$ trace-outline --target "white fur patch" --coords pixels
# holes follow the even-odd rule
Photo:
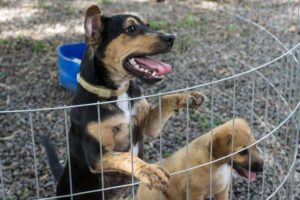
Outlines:
[[[222,165],[218,168],[216,172],[216,176],[218,181],[217,182],[218,187],[220,187],[219,190],[220,188],[219,192],[220,191],[224,190],[227,185],[229,182],[231,178],[231,169],[229,165],[228,164],[224,164]]]
[[[138,146],[138,142],[133,148],[133,155],[136,156],[138,155],[139,147]]]
[[[121,102],[117,102],[117,106],[123,111],[127,121],[128,121],[129,124],[130,120],[130,114],[129,105],[129,101],[119,101]],[[125,93],[123,94],[119,96],[118,95],[118,100],[126,100],[128,99],[128,95],[129,94]]]

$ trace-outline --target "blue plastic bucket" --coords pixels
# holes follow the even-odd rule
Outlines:
[[[60,45],[58,48],[58,59],[59,77],[59,81],[61,85],[70,90],[75,91],[77,86],[77,82],[76,77],[78,72],[79,72],[81,60],[82,60],[86,47],[86,43],[80,42],[82,43],[66,44]]]

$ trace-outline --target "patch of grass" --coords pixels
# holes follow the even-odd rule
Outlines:
[[[195,38],[191,35],[186,35],[188,36],[183,36],[183,38],[177,42],[175,42],[174,47],[174,48],[179,50],[180,51],[186,51],[189,47],[190,49],[191,44],[192,46],[195,40]]]
[[[9,196],[6,194],[5,193],[4,198],[7,200],[17,200],[17,197],[15,196]]]
[[[44,9],[48,7],[48,4],[46,0],[36,0],[38,1],[34,1],[33,4],[33,8],[40,8]]]
[[[24,199],[30,197],[30,190],[27,188],[22,188],[21,193],[21,195]]]
[[[210,116],[206,115],[201,115],[199,118],[198,123],[198,127],[204,129],[210,129],[211,127],[211,120]],[[218,118],[214,117],[212,124],[212,128],[214,128],[219,125],[224,123],[224,121]]]
[[[0,46],[2,46],[10,44],[11,41],[9,39],[1,38],[0,39]]]
[[[46,48],[46,44],[42,41],[35,41],[34,45],[33,46],[34,50],[37,52],[41,52],[45,50]]]
[[[230,23],[230,24],[227,25],[227,32],[231,34],[233,34],[236,30],[237,28],[235,24]]]
[[[162,156],[164,157],[162,158],[166,158],[172,155],[172,152],[164,152]]]
[[[99,4],[112,4],[113,2],[113,0],[96,0],[96,3]]]
[[[64,8],[66,15],[73,16],[71,15],[75,15],[75,9],[69,5],[65,5]]]
[[[190,27],[194,27],[195,25],[195,18],[193,13],[192,12],[188,12],[187,16],[185,18],[185,24],[186,24]]]
[[[227,34],[227,38],[229,38],[233,36],[236,32],[237,30],[237,26],[234,24],[231,23],[227,25],[226,30]]]
[[[148,23],[151,29],[158,30],[167,29],[168,25],[169,25],[167,21],[164,20],[160,21],[151,20],[149,21],[148,22]]]

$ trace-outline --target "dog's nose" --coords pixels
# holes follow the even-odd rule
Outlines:
[[[170,34],[166,34],[162,36],[162,40],[168,44],[171,45],[173,45],[175,38],[175,36]]]
[[[264,166],[263,162],[254,162],[251,167],[251,170],[254,172],[259,172],[263,171]]]

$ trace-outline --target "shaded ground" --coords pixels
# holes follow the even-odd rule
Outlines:
[[[147,18],[152,27],[176,34],[177,38],[172,53],[162,56],[163,60],[170,63],[174,69],[172,75],[167,76],[164,81],[154,86],[143,85],[147,94],[169,91],[221,79],[247,70],[265,63],[281,55],[286,50],[277,41],[264,31],[230,14],[234,13],[249,18],[267,28],[280,39],[287,48],[293,47],[300,38],[297,32],[299,28],[299,1],[266,1],[246,1],[239,4],[236,2],[221,4],[194,1],[194,5],[185,1],[158,4],[136,1],[103,1],[104,13],[108,15],[121,12],[136,12]],[[72,93],[59,85],[57,78],[57,46],[63,43],[83,41],[83,18],[86,7],[95,2],[89,1],[56,1],[0,1],[0,110],[9,110],[70,105]],[[163,131],[162,157],[167,156],[186,144],[187,133],[189,140],[209,130],[212,125],[217,125],[235,116],[241,116],[249,120],[253,117],[253,127],[256,138],[259,138],[277,126],[288,115],[288,108],[276,92],[280,93],[287,100],[291,109],[299,99],[299,90],[292,89],[299,84],[299,76],[293,56],[289,55],[256,72],[211,85],[205,85],[198,89],[206,94],[209,99],[201,111],[191,111],[188,123],[185,111],[177,114],[167,125]],[[55,143],[62,162],[66,161],[66,151],[64,110],[32,113],[33,126],[37,164],[39,191],[36,191],[32,140],[29,113],[7,114],[0,114],[0,147],[5,199],[32,199],[38,196],[43,197],[53,197],[55,184],[50,172],[40,140],[42,134],[49,134]],[[259,145],[265,156],[267,166],[264,174],[260,174],[257,181],[250,184],[250,199],[257,199],[262,194],[268,196],[283,179],[291,165],[296,143],[295,122],[289,122]],[[146,161],[154,162],[159,160],[159,140],[147,138],[145,144]],[[236,175],[233,185],[233,199],[247,199],[248,182]],[[300,163],[298,158],[294,186],[294,188],[299,188]],[[289,184],[285,184],[276,200],[289,194]],[[253,79],[254,81],[254,112],[251,111]],[[223,7],[230,13],[221,12],[216,9]],[[151,98],[151,102],[158,102],[158,98]],[[213,109],[211,106],[213,93]],[[295,53],[300,53],[298,48]]]

